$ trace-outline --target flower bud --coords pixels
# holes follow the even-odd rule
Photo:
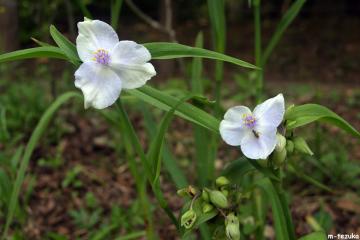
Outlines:
[[[309,147],[304,139],[305,138],[299,137],[297,137],[293,139],[294,144],[294,148],[300,152],[311,155],[313,155],[313,153]]]
[[[177,195],[181,197],[185,197],[188,196],[188,188],[183,188],[178,190],[177,191]]]
[[[195,196],[197,192],[197,189],[191,185],[188,186],[188,191],[191,196]]]
[[[201,196],[204,201],[209,202],[209,195],[207,191],[206,190],[202,190],[202,195]]]
[[[190,209],[182,215],[181,220],[181,226],[183,226],[187,229],[191,228],[194,224],[196,220],[197,217],[195,211],[192,209]]]
[[[275,151],[279,151],[280,152],[285,148],[286,144],[286,138],[282,135],[278,133],[276,136],[277,140],[277,145],[276,143]]]
[[[222,192],[215,190],[209,192],[210,201],[216,206],[220,208],[227,208],[228,206],[228,202],[226,197]]]
[[[222,189],[221,192],[225,195],[223,196],[228,197],[229,193],[230,192],[226,189]]]
[[[202,210],[204,212],[202,213],[207,213],[214,209],[214,206],[208,203],[204,203],[203,206]]]
[[[271,157],[272,160],[275,165],[279,167],[282,166],[282,165],[286,159],[287,153],[287,152],[285,148],[281,151],[274,151]]]
[[[215,182],[218,187],[220,187],[230,184],[230,182],[226,177],[222,176],[221,176],[217,178]]]
[[[179,196],[184,197],[188,196],[191,197],[195,196],[197,192],[196,188],[190,185],[188,187],[184,188],[178,190],[177,193]]]
[[[294,150],[294,145],[293,141],[289,140],[287,140],[286,147],[286,149],[288,153],[292,153]]]
[[[227,239],[232,240],[240,240],[240,235],[239,222],[238,218],[233,214],[235,213],[229,213],[226,218],[225,221],[225,228]]]

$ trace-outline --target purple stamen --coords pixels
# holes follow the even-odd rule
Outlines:
[[[97,63],[105,65],[108,65],[110,61],[110,56],[107,51],[103,49],[100,49],[95,52],[95,54],[94,59]]]
[[[251,115],[247,115],[243,120],[244,120],[244,124],[249,128],[251,129],[255,127],[256,123],[256,119]]]

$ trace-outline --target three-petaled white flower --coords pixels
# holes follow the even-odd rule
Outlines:
[[[75,86],[81,89],[84,95],[85,103],[85,108],[92,107],[99,109],[105,108],[113,104],[119,96],[122,89],[134,89],[142,86],[152,77],[157,74],[152,64],[147,62],[151,59],[151,55],[145,47],[132,41],[119,41],[117,34],[111,26],[104,22],[97,20],[86,20],[78,23],[79,34],[76,40],[76,45],[78,54],[83,63],[75,73]]]
[[[220,133],[224,141],[228,144],[234,146],[240,146],[243,153],[247,158],[254,159],[266,159],[273,151],[277,143],[276,132],[277,134],[277,128],[283,120],[285,110],[283,94],[278,94],[277,96],[269,99],[257,106],[255,108],[253,112],[246,106],[236,106],[231,108],[225,113],[224,118],[221,122],[220,127]]]

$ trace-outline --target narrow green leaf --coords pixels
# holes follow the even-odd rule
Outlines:
[[[262,66],[265,66],[266,63],[273,50],[278,43],[286,29],[293,21],[296,17],[300,11],[306,0],[296,0],[290,7],[284,15],[278,25],[275,31],[270,40],[270,41],[265,50],[262,59]]]
[[[195,156],[195,161],[197,168],[198,184],[200,188],[206,186],[209,175],[212,168],[210,161],[209,154],[208,155],[210,144],[208,140],[210,136],[207,130],[202,127],[198,126],[194,123],[194,134]],[[191,88],[193,93],[202,95],[203,93],[202,70],[203,66],[202,62],[202,58],[194,58],[192,62],[191,81]],[[203,35],[200,31],[196,37],[195,46],[201,48],[203,47]],[[196,102],[194,105],[200,108],[204,107],[204,104]]]
[[[287,111],[285,115],[285,119],[288,123],[287,129],[292,129],[311,123],[315,121],[320,121],[328,123],[338,127],[351,134],[356,137],[360,138],[360,133],[346,121],[338,115],[329,109],[321,105],[313,104],[304,104],[306,105],[295,106],[291,108]]]
[[[31,41],[32,40],[37,44],[40,46],[47,47],[47,46],[51,46],[49,43],[43,42],[35,38],[31,37]]]
[[[160,42],[155,42],[153,43],[147,43],[143,44],[150,52],[153,59],[170,59],[188,57],[199,57],[213,59],[227,62],[235,64],[243,67],[248,68],[258,69],[257,67],[251,64],[233,57],[223,54],[209,50],[201,48],[192,47],[176,43]]]
[[[127,235],[116,238],[115,240],[127,240],[138,239],[144,236],[145,236],[145,231],[138,231],[140,232],[135,232],[128,234]]]
[[[332,189],[315,179],[301,171],[300,169],[296,167],[292,164],[288,164],[288,167],[289,171],[295,174],[299,177],[303,179],[311,184],[320,188],[324,190],[329,192],[333,192]]]
[[[54,101],[42,116],[31,136],[29,141],[25,149],[23,157],[20,165],[12,192],[9,206],[7,215],[5,227],[3,231],[2,239],[6,238],[8,230],[12,221],[17,204],[21,186],[23,182],[28,165],[33,152],[40,138],[46,129],[51,119],[55,113],[60,107],[62,105],[72,98],[77,97],[83,98],[80,94],[76,92],[69,92],[64,94],[57,98],[55,102]]]
[[[261,188],[266,194],[267,195],[272,207],[273,218],[275,230],[276,238],[278,240],[286,240],[290,239],[289,236],[288,232],[286,227],[287,225],[284,215],[284,213],[279,196],[278,196],[275,188],[271,182],[268,178],[263,178],[256,181],[255,185]]]
[[[164,140],[167,130],[172,119],[176,109],[184,102],[192,97],[192,95],[185,97],[178,102],[171,110],[167,112],[165,116],[161,122],[157,133],[153,141],[152,141],[148,155],[148,162],[152,163],[154,175],[153,176],[153,184],[155,185],[156,182],[158,182],[161,170],[161,160]]]
[[[51,46],[49,47],[39,47],[20,50],[15,51],[3,54],[0,55],[0,63],[4,62],[34,58],[51,58],[62,59],[66,60],[68,58],[67,57],[60,48]]]
[[[115,29],[117,29],[118,25],[119,18],[121,9],[123,4],[123,0],[112,0],[111,7],[111,26]]]
[[[305,236],[304,236],[298,239],[301,240],[327,240],[328,238],[324,232],[320,231],[318,232],[314,232]]]
[[[179,99],[170,95],[168,95],[161,91],[155,89],[146,85],[140,88],[126,91],[142,100],[163,110],[168,111],[178,103]],[[204,111],[199,109],[192,105],[187,103],[184,103],[179,106],[175,112],[175,114],[181,117],[194,123],[204,127],[216,133],[219,133],[219,127],[220,121]]]
[[[164,143],[163,157],[163,161],[165,169],[168,171],[173,181],[178,189],[186,187],[188,184],[187,180],[184,173],[183,172],[178,165],[176,159],[175,159],[166,143]],[[148,108],[145,104],[141,104],[140,107],[144,117],[145,126],[151,139],[154,139],[157,132],[157,127],[158,127],[153,118]]]
[[[55,26],[51,25],[50,28],[50,33],[53,39],[60,48],[65,54],[72,63],[77,64],[79,63],[79,58],[75,45],[70,41],[62,34],[57,30]]]

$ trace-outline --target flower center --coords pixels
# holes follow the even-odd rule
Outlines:
[[[94,61],[95,61],[100,64],[107,65],[109,64],[110,60],[110,56],[108,52],[109,51],[107,51],[103,49],[98,49],[94,54]]]
[[[245,125],[249,128],[252,129],[255,127],[257,121],[256,120],[252,115],[248,115],[244,116],[243,120]]]

